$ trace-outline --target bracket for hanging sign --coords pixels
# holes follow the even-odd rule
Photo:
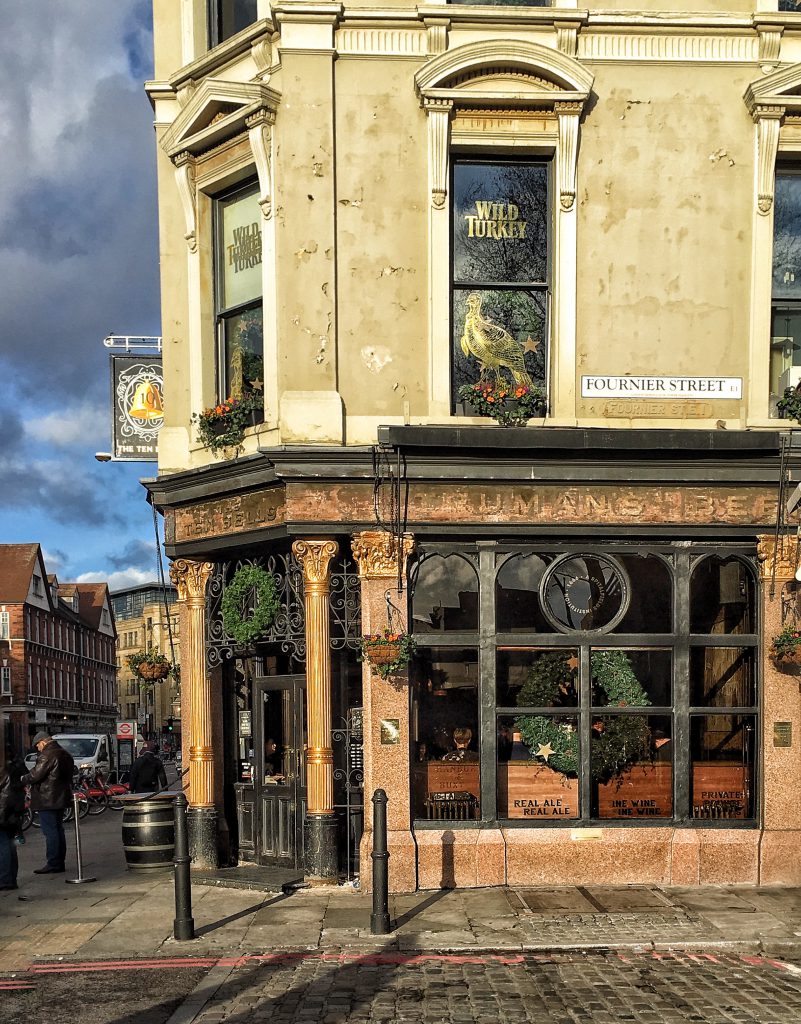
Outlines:
[[[103,339],[103,344],[106,348],[117,351],[126,351],[146,349],[158,352],[162,352],[162,336],[124,335],[110,334]]]

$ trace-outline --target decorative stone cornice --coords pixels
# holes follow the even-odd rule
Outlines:
[[[769,581],[775,578],[778,581],[793,580],[798,567],[797,554],[797,538],[782,534],[777,547],[775,535],[760,535],[757,539],[757,553],[760,569],[760,576],[763,581]]]
[[[176,559],[170,566],[170,578],[178,593],[178,601],[204,603],[206,586],[214,568],[213,563],[182,559]]]
[[[352,550],[358,565],[360,578],[385,579],[397,578],[399,570],[398,561],[398,542],[395,536],[385,531],[364,531],[352,537]],[[402,560],[401,575],[405,577],[407,560],[414,550],[414,536],[406,532],[402,537],[401,554]]]

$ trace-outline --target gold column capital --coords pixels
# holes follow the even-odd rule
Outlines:
[[[184,602],[192,599],[205,601],[205,592],[207,583],[213,571],[213,562],[201,562],[185,559],[176,559],[170,566],[170,578],[178,593],[178,600]]]
[[[414,550],[414,536],[409,533],[404,533],[400,546],[396,537],[386,531],[377,530],[373,531],[362,531],[352,537],[352,550],[358,565],[360,578],[387,579],[397,578],[399,573],[399,546],[402,560],[401,575],[405,577],[407,560]]]
[[[798,567],[797,554],[797,539],[793,536],[781,535],[777,547],[775,534],[758,535],[757,542],[757,554],[760,565],[760,576],[763,581],[769,581],[774,578],[774,562],[775,564],[775,579],[780,580],[791,580],[795,578],[795,574]]]
[[[337,542],[329,539],[304,539],[295,541],[292,546],[293,553],[303,567],[304,583],[307,587],[309,584],[327,587],[330,580],[331,571],[330,561],[339,552],[339,546]]]

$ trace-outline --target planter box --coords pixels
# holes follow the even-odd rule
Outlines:
[[[673,817],[673,794],[672,767],[670,763],[635,764],[618,777],[606,783],[598,784],[598,818],[630,819],[664,817]]]
[[[541,820],[552,819],[561,820],[579,818],[578,781],[567,777],[547,767],[535,764],[510,762],[498,765],[498,817],[513,819]]]
[[[722,763],[696,763],[693,768],[692,779],[692,814],[694,818],[721,819],[743,819],[748,817],[750,801],[750,769],[742,764]]]

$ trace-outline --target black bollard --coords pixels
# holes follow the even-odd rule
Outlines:
[[[373,912],[371,916],[371,933],[378,935],[390,934],[391,928],[388,906],[388,867],[389,853],[387,847],[387,795],[383,789],[377,789],[372,798],[374,809],[373,824],[372,869],[373,903]]]
[[[176,797],[174,805],[175,849],[174,870],[175,900],[174,939],[179,940],[191,940],[195,938],[194,921],[192,916],[191,893],[190,860],[188,844],[187,817],[187,800],[184,792],[179,792]]]

